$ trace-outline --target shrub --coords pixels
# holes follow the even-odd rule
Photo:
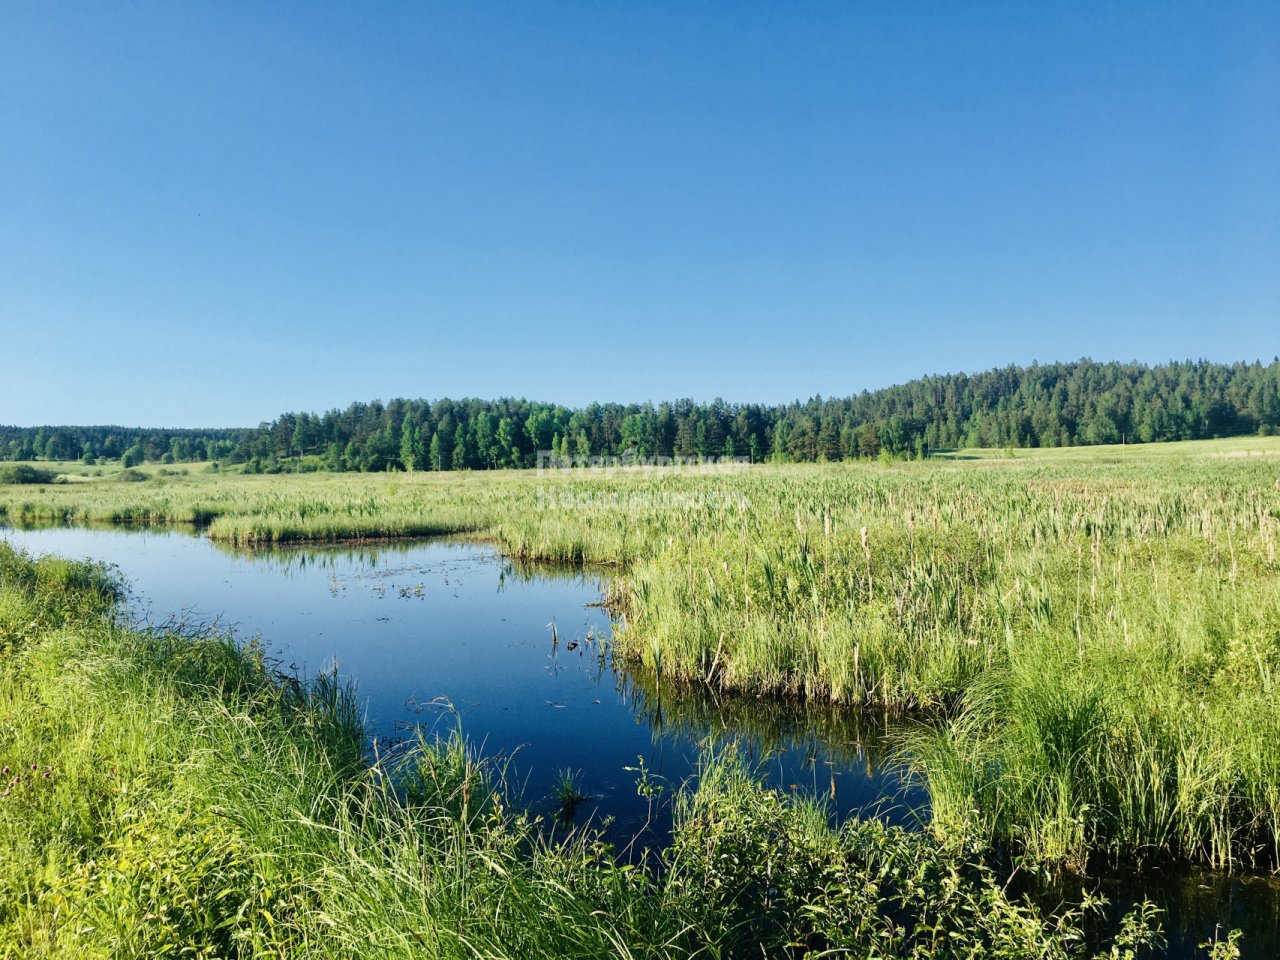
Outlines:
[[[46,484],[55,482],[56,476],[52,471],[37,468],[29,464],[21,463],[0,467],[0,483],[17,484]]]

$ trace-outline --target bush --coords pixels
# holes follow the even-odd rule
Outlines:
[[[34,467],[29,464],[21,463],[0,467],[0,483],[17,484],[46,484],[55,482],[56,475],[51,471]]]
[[[123,482],[142,482],[147,481],[150,477],[144,472],[133,468],[129,468],[122,471],[117,475],[117,479]]]

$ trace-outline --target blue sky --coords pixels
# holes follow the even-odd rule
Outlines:
[[[1272,3],[175,3],[0,3],[0,422],[234,425],[371,398],[517,395],[574,404],[683,397],[770,401],[856,392],[932,373],[1056,359],[1256,359],[1280,354],[1280,5]]]

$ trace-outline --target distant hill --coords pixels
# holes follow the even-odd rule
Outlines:
[[[253,429],[209,431],[149,431],[102,427],[0,428],[0,456],[8,459],[114,457],[139,448],[146,459],[225,459],[246,464],[249,470],[308,469],[355,470],[422,469],[473,469],[532,466],[540,449],[571,457],[609,456],[672,457],[748,456],[755,460],[831,461],[882,456],[921,456],[932,450],[966,447],[1044,447],[1125,442],[1141,443],[1280,432],[1280,362],[1222,364],[1194,360],[1154,366],[1083,359],[1075,362],[1004,367],[977,374],[936,375],[846,398],[811,400],[784,405],[674,402],[630,405],[595,403],[579,409],[519,399],[407,400],[361,403],[323,413],[286,413]]]

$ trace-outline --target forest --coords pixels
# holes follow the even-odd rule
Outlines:
[[[490,469],[533,467],[539,450],[570,458],[635,456],[689,458],[738,457],[779,462],[824,462],[877,457],[923,457],[931,451],[970,447],[1049,447],[1203,439],[1280,432],[1280,362],[1219,364],[1202,360],[1153,365],[1082,360],[1076,362],[1003,367],[981,373],[928,376],[901,385],[841,398],[816,397],[783,405],[679,400],[654,404],[595,403],[579,408],[514,398],[363,401],[322,413],[288,412],[254,428],[209,430],[149,430],[114,427],[0,427],[0,458],[11,460],[119,460],[124,464],[213,460],[244,464],[247,472],[306,470],[353,471]]]
[[[19,461],[43,460],[58,461],[80,460],[88,466],[103,461],[118,461],[128,468],[146,462],[192,462],[230,460],[242,446],[247,433],[244,428],[214,429],[151,429],[114,426],[55,426],[21,427],[0,425],[0,460]]]

